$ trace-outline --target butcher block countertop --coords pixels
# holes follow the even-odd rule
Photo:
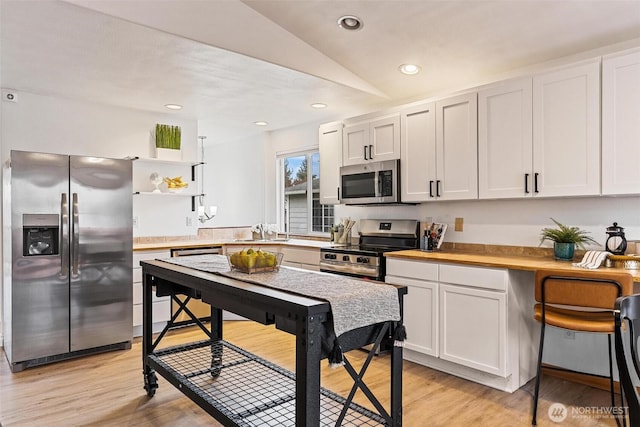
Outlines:
[[[173,249],[196,248],[202,247],[221,246],[248,247],[255,247],[278,245],[290,247],[313,248],[318,248],[330,246],[330,242],[326,241],[298,239],[290,239],[286,241],[279,240],[265,241],[246,241],[224,240],[195,239],[193,240],[184,240],[166,241],[143,243],[134,243],[133,248],[134,251],[166,250]]]
[[[405,250],[385,253],[386,258],[399,258],[412,260],[462,264],[478,266],[506,268],[509,269],[533,271],[540,269],[555,269],[584,271],[586,270],[574,266],[569,262],[564,262],[556,261],[550,257],[522,256],[516,256],[472,253],[455,251],[440,251],[430,252],[418,250]],[[640,283],[640,270],[629,270],[618,268],[599,267],[598,271],[626,272],[632,275],[635,283]],[[576,258],[575,263],[581,260]]]

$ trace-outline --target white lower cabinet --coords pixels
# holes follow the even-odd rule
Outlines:
[[[497,268],[492,268],[399,259],[388,257],[386,282],[408,286],[408,293],[404,298],[404,321],[407,332],[404,355],[405,359],[505,391],[513,392],[532,378],[535,373],[535,349],[537,345],[532,309],[533,305],[533,275]]]
[[[142,269],[140,266],[140,261],[167,258],[171,257],[169,250],[160,251],[153,250],[149,251],[136,251],[133,255],[133,336],[142,336],[143,310],[143,300]],[[152,297],[153,328],[154,332],[160,331],[171,317],[171,304],[170,297],[156,297],[154,293]]]
[[[506,293],[445,284],[440,284],[439,297],[441,331],[440,338],[440,358],[496,375],[506,376]]]
[[[283,247],[277,249],[283,253],[283,260],[282,265],[287,266],[301,268],[315,271],[319,271],[319,267],[320,255],[319,248]]]

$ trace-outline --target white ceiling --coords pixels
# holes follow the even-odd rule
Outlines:
[[[63,1],[1,0],[1,87],[165,113],[164,103],[181,103],[185,108],[177,114],[199,120],[201,133],[208,136],[207,142],[227,141],[266,130],[252,125],[260,119],[269,122],[268,130],[356,115],[391,105],[487,81],[515,69],[626,41],[640,45],[640,0],[536,0],[455,1],[407,0],[71,0]],[[347,13],[362,18],[365,27],[355,32],[347,32],[337,27],[336,20]],[[402,63],[416,63],[423,68],[418,76],[403,76],[396,68]],[[310,108],[313,102],[324,102],[330,106],[322,111]]]

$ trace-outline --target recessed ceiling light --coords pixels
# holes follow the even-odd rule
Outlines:
[[[419,66],[412,64],[403,64],[399,66],[399,71],[407,75],[414,75],[420,72],[421,68]]]
[[[322,109],[327,107],[327,104],[321,103],[315,103],[311,104],[311,107],[317,109]]]
[[[360,30],[363,26],[362,21],[358,17],[351,15],[346,15],[339,18],[337,22],[339,27],[349,31]]]
[[[264,121],[258,121],[254,122],[255,125],[260,126],[267,126],[268,124],[268,122]]]
[[[182,105],[176,104],[165,104],[165,107],[172,110],[179,110],[183,108]]]

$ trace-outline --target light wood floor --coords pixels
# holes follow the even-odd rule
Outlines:
[[[143,389],[141,342],[136,339],[131,350],[106,353],[29,369],[12,375],[3,353],[0,354],[0,421],[2,427],[43,425],[49,427],[66,426],[219,426],[212,418],[162,378],[155,396],[149,399]],[[511,395],[405,361],[403,372],[403,401],[404,425],[409,427],[436,426],[458,426],[509,427],[530,425],[532,382]],[[546,376],[542,380],[538,426],[614,426],[615,420],[602,416],[570,416],[560,424],[552,423],[546,413],[553,402],[561,402],[570,408],[609,407],[608,392]],[[295,359],[292,336],[252,322],[226,321],[225,326],[225,339],[293,371]],[[386,356],[378,356],[364,379],[384,404],[388,405],[388,360]],[[323,360],[322,386],[345,396],[352,385],[344,369],[329,369]],[[193,327],[170,333],[165,342],[172,345],[201,339]],[[353,351],[346,355],[357,367],[364,360],[365,352]],[[363,406],[366,400],[357,399]]]

